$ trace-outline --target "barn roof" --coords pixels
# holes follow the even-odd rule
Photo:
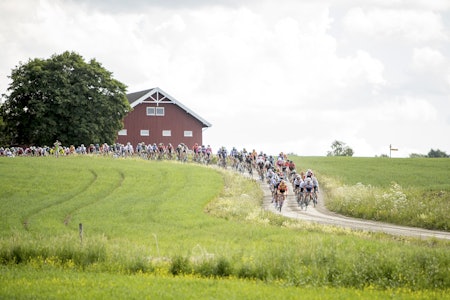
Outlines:
[[[202,118],[194,112],[173,97],[168,94],[157,87],[137,92],[131,93],[126,95],[131,107],[133,108],[139,104],[144,103],[155,103],[157,106],[161,103],[171,103],[176,105],[183,109],[187,113],[191,115],[204,125],[202,127],[211,127],[211,124]]]

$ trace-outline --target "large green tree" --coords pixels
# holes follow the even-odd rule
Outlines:
[[[52,145],[56,139],[60,140],[63,144],[100,143],[104,142],[111,143],[116,139],[116,135],[123,125],[123,118],[131,109],[126,97],[126,85],[112,78],[112,73],[103,68],[94,58],[87,63],[79,54],[67,51],[59,55],[54,55],[48,59],[31,59],[25,64],[20,63],[12,72],[11,76],[12,82],[9,86],[5,96],[6,100],[1,107],[0,112],[6,131],[4,135],[10,137],[10,144],[43,145]]]

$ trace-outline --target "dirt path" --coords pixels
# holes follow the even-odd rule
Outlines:
[[[309,206],[306,211],[299,208],[293,194],[290,186],[290,194],[287,198],[281,212],[282,215],[291,218],[314,222],[322,224],[331,225],[358,230],[377,232],[383,232],[388,234],[424,238],[436,238],[450,240],[450,232],[428,230],[419,228],[402,226],[379,222],[347,217],[328,211],[323,204],[324,203],[321,192],[319,195],[318,204],[316,208]],[[271,202],[271,193],[268,185],[258,180],[259,183],[264,193],[263,208],[274,213],[281,213],[276,210]]]

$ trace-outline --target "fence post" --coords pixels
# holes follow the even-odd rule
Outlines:
[[[83,224],[81,223],[79,223],[79,229],[80,243],[82,246],[83,240]]]

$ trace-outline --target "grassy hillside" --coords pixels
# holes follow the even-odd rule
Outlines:
[[[383,298],[392,294],[406,298],[442,298],[450,287],[450,243],[431,239],[426,241],[353,231],[289,220],[261,209],[261,192],[257,183],[226,172],[204,167],[167,162],[87,157],[36,158],[17,157],[0,159],[0,172],[7,175],[2,178],[0,193],[1,212],[0,231],[0,298],[55,297],[56,290],[65,298],[103,298],[114,292],[139,299],[139,291],[154,297],[165,295],[177,297],[170,287],[176,286],[185,291],[183,298],[228,298],[232,297],[259,298],[263,289],[267,295],[278,295],[282,298],[293,298],[297,294],[311,294],[311,298],[352,298],[365,292],[373,298]],[[79,233],[80,222],[83,226],[82,240]],[[149,291],[154,282],[160,286]]]
[[[341,183],[347,185],[353,185],[360,183],[384,188],[388,188],[393,181],[406,188],[412,188],[450,191],[450,159],[440,158],[380,158],[346,157],[289,157],[296,162],[300,169],[313,169],[317,174],[325,176],[332,177]]]
[[[446,231],[450,230],[450,179],[450,159],[442,158],[438,159],[424,158],[399,159],[379,158],[324,157],[292,157],[301,170],[310,168],[315,171],[323,189],[326,193],[326,204],[329,209],[346,215],[399,224]]]

